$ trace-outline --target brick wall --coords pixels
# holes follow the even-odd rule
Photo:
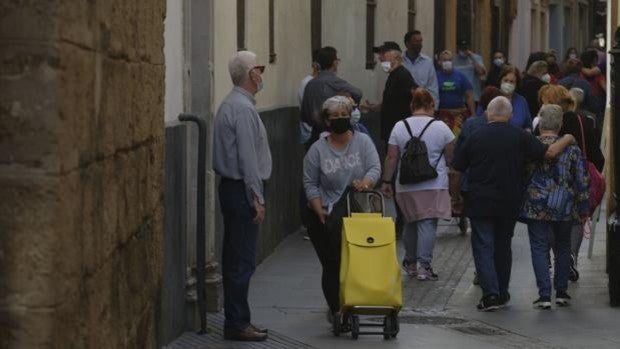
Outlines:
[[[0,4],[0,348],[152,348],[157,346],[163,252],[163,186],[164,128],[163,105],[164,82],[163,23],[166,3],[162,0],[50,1],[17,0]]]

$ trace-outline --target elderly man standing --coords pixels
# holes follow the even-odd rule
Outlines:
[[[506,97],[500,96],[490,102],[487,109],[488,124],[481,127],[469,137],[463,146],[458,149],[453,162],[453,168],[461,173],[468,170],[468,182],[469,190],[464,198],[472,228],[471,238],[473,254],[483,296],[477,307],[483,311],[492,311],[507,303],[511,299],[508,291],[512,262],[511,241],[516,221],[520,213],[526,160],[541,160],[546,157],[555,157],[574,141],[574,137],[566,136],[550,146],[544,144],[531,134],[508,123],[512,113],[512,104]],[[458,195],[458,178],[451,185],[451,195]]]
[[[416,84],[425,89],[430,93],[434,100],[435,109],[437,109],[439,105],[439,94],[437,78],[434,65],[432,59],[421,53],[423,40],[421,32],[417,30],[413,30],[406,33],[404,37],[404,42],[407,49],[403,59],[403,64],[411,74]]]
[[[234,87],[223,101],[218,110],[214,121],[213,168],[220,177],[219,196],[224,222],[224,238],[222,260],[225,317],[224,334],[225,339],[248,341],[262,341],[267,339],[267,330],[256,327],[250,321],[250,311],[248,301],[248,294],[250,279],[255,270],[256,262],[256,249],[258,229],[265,216],[264,181],[270,177],[272,166],[272,160],[265,128],[255,107],[255,96],[263,87],[262,73],[266,67],[257,63],[256,54],[248,51],[240,51],[235,54],[229,62],[229,70]]]

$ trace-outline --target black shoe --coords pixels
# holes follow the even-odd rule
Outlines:
[[[226,340],[245,341],[265,341],[269,336],[265,333],[260,333],[253,330],[251,326],[249,326],[244,330],[240,330],[228,328],[229,329],[224,329],[224,337]]]
[[[566,292],[558,291],[556,294],[556,299],[555,303],[559,306],[568,306],[571,299],[571,298]]]
[[[573,282],[574,282],[578,281],[580,275],[579,274],[578,270],[576,269],[576,265],[574,256],[571,252],[570,258],[569,273],[569,280]]]
[[[551,309],[551,304],[550,297],[539,297],[538,299],[533,302],[533,304],[534,308],[546,310]]]
[[[478,310],[487,312],[489,311],[493,311],[499,309],[499,299],[498,295],[494,294],[489,294],[482,297],[477,307]]]
[[[506,306],[509,301],[510,301],[511,297],[509,292],[504,293],[506,294],[500,294],[498,301],[500,307]]]

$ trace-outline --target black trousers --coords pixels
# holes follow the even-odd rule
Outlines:
[[[339,280],[340,264],[341,242],[341,231],[331,231],[326,225],[322,224],[314,211],[307,208],[304,211],[308,234],[322,266],[322,289],[326,300],[331,311],[335,312],[339,311]]]

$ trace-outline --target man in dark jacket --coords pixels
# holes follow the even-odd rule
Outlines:
[[[380,105],[375,106],[376,110],[380,108],[381,124],[381,137],[386,143],[389,138],[392,129],[397,122],[411,115],[410,105],[411,101],[411,90],[418,87],[408,70],[403,66],[402,51],[397,43],[390,41],[379,47],[375,47],[374,51],[379,54],[379,57],[383,71],[389,74],[385,86],[382,97],[382,101]]]
[[[538,97],[538,93],[540,89],[551,81],[551,77],[548,73],[548,66],[546,61],[536,61],[532,63],[523,78],[517,90],[517,92],[523,96],[526,100],[529,108],[530,114],[533,117],[537,115],[540,108],[540,103]]]

